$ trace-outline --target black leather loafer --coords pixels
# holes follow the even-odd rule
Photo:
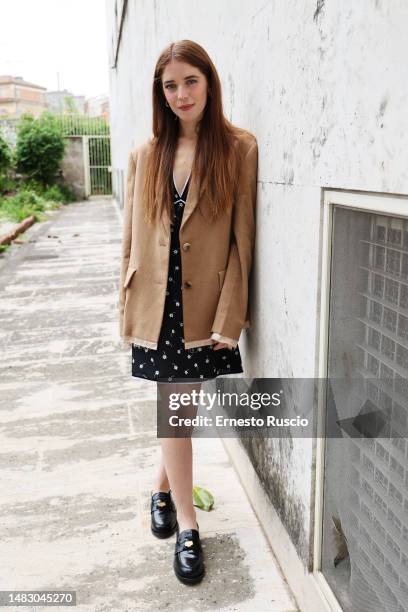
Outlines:
[[[185,584],[191,585],[200,582],[204,576],[205,570],[203,558],[203,553],[197,524],[197,529],[188,529],[184,530],[180,533],[177,526],[177,539],[175,548],[174,565],[174,570],[178,579]]]
[[[171,489],[168,493],[160,491],[151,495],[151,530],[154,535],[159,538],[168,538],[175,532],[178,526],[177,519],[177,514],[175,505],[171,495]]]

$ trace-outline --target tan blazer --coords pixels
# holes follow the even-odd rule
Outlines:
[[[198,187],[192,174],[179,233],[181,252],[183,327],[185,349],[212,344],[222,341],[236,347],[242,329],[250,326],[249,315],[248,285],[252,262],[255,233],[255,211],[257,191],[257,173],[258,151],[256,138],[247,130],[238,138],[244,154],[239,174],[238,194],[232,209],[213,222],[205,220],[196,208],[198,203]],[[157,348],[162,323],[166,295],[170,249],[170,220],[165,213],[160,223],[150,227],[144,220],[141,199],[147,152],[151,145],[149,140],[131,151],[129,157],[123,221],[123,234],[119,293],[120,335],[125,343],[133,343],[153,349]],[[200,202],[201,208],[205,207],[205,202]]]

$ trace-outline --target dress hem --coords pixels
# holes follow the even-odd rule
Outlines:
[[[139,378],[143,380],[148,380],[152,382],[167,383],[176,383],[203,382],[214,379],[220,376],[227,376],[233,374],[239,374],[244,373],[243,369],[235,371],[221,372],[210,377],[196,378],[187,378],[189,377],[181,378],[173,378],[170,380],[166,377],[151,378],[138,375],[132,373],[132,378]]]

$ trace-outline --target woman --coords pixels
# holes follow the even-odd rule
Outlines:
[[[130,152],[124,213],[119,305],[120,309],[120,333],[124,341],[132,345],[132,376],[156,381],[162,405],[168,407],[169,393],[200,390],[202,381],[229,374],[243,372],[238,343],[241,330],[249,325],[248,288],[255,234],[255,209],[257,182],[257,142],[252,134],[231,124],[223,115],[220,79],[211,60],[203,47],[189,40],[181,40],[166,47],[157,61],[153,85],[153,137]],[[190,436],[180,438],[175,436],[160,438],[162,453],[161,465],[151,492],[151,530],[156,537],[165,538],[177,531],[174,565],[175,574],[184,584],[193,584],[201,580],[204,574],[203,556],[192,496],[192,445]],[[197,409],[191,402],[180,415],[195,416]]]

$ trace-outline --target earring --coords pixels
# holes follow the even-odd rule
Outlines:
[[[168,107],[169,107],[169,105],[167,101],[166,101],[165,105]]]

